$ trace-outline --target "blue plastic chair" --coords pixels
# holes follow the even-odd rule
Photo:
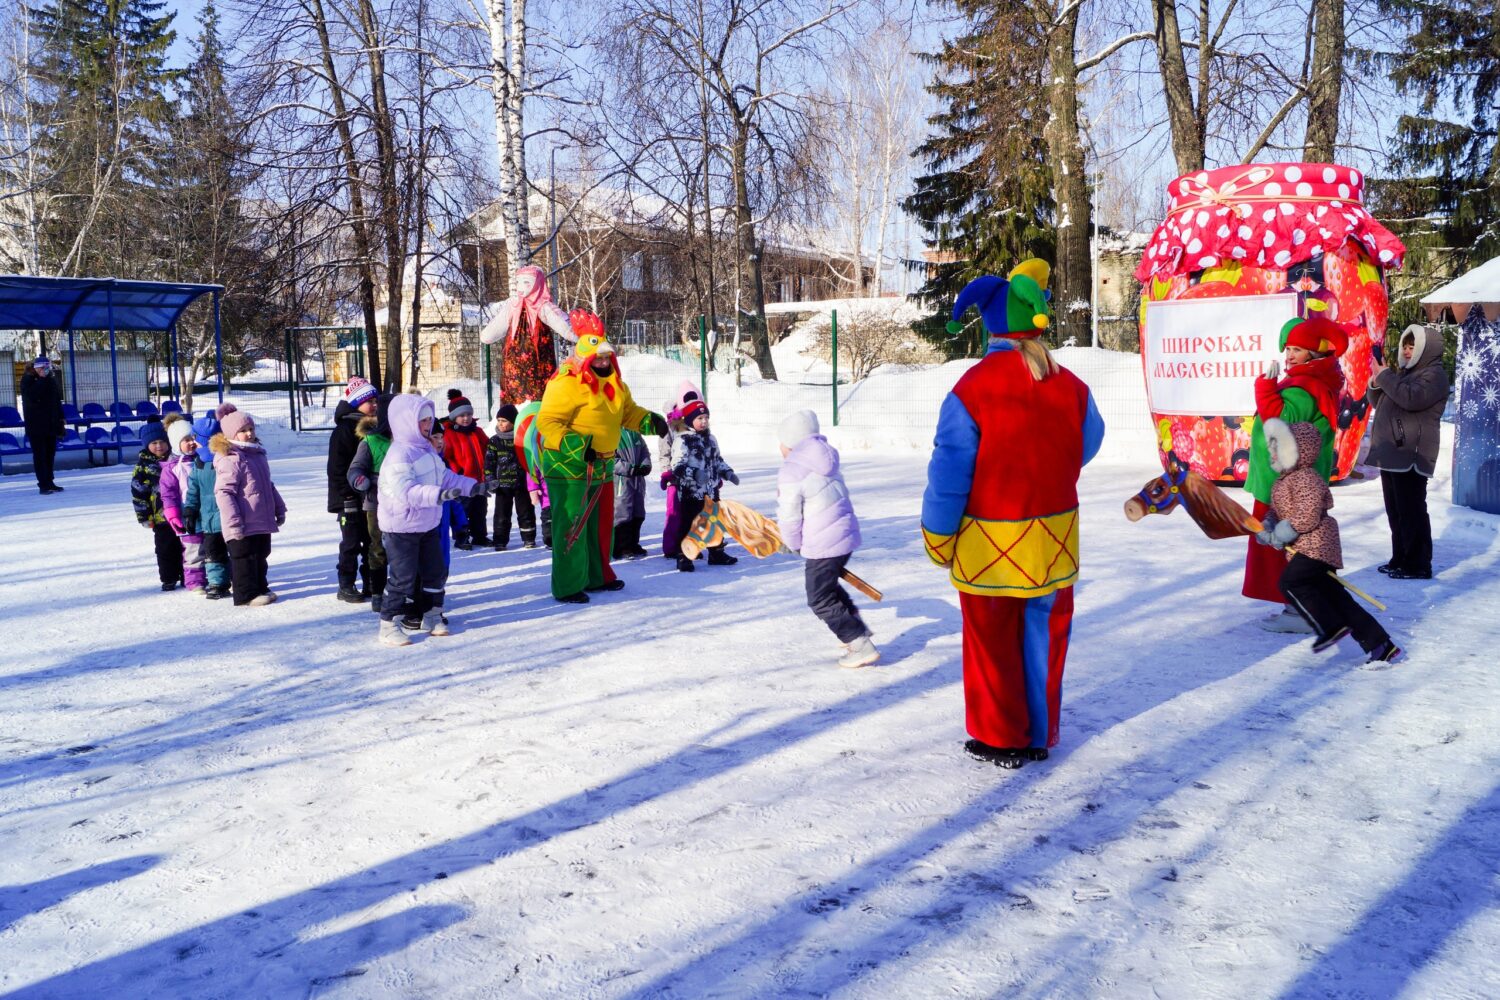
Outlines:
[[[73,404],[64,402],[62,408],[65,422],[73,424],[78,424],[83,422],[80,417],[78,410]]]
[[[134,445],[138,445],[140,441],[139,436],[135,428],[121,425],[116,427],[111,435],[112,440],[123,445],[127,444]]]
[[[94,402],[85,403],[82,409],[81,419],[85,422],[94,423],[99,423],[108,422],[109,416],[102,404]]]
[[[116,452],[118,456],[123,456],[123,447],[112,438],[110,431],[102,427],[89,427],[84,437],[84,446],[88,450],[90,464],[94,464],[93,452],[97,450],[106,455],[111,450]]]
[[[179,414],[185,413],[183,408],[179,402],[174,400],[167,400],[162,403],[160,410],[163,416],[169,415],[174,413]]]
[[[5,406],[0,406],[0,427],[16,427],[24,425],[20,412],[15,407]]]
[[[119,401],[114,401],[109,408],[108,414],[112,419],[119,420],[127,420],[133,418],[135,414],[129,404]]]
[[[134,415],[138,417],[145,417],[159,415],[159,412],[156,406],[148,400],[144,400],[136,403],[134,409]]]
[[[29,453],[29,445],[17,440],[13,434],[0,432],[0,474],[3,474],[3,457],[7,455],[23,455]]]

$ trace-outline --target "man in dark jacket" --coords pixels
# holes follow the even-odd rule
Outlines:
[[[1426,500],[1427,483],[1434,472],[1440,444],[1442,414],[1449,395],[1449,382],[1441,361],[1445,344],[1439,328],[1414,325],[1404,330],[1391,364],[1374,378],[1368,397],[1375,408],[1369,429],[1371,443],[1366,463],[1380,469],[1386,510],[1392,538],[1392,558],[1379,570],[1396,579],[1430,579],[1432,572],[1432,535]]]
[[[56,448],[65,431],[61,390],[58,380],[53,373],[50,359],[44,356],[35,359],[27,368],[22,377],[20,389],[25,429],[32,450],[34,469],[41,494],[50,494],[63,491],[53,479]]]
[[[337,599],[349,603],[362,603],[370,596],[369,559],[371,541],[363,508],[363,496],[348,483],[348,470],[360,442],[356,432],[362,418],[376,413],[378,390],[364,378],[356,376],[349,380],[344,396],[335,409],[334,426],[329,443],[327,467],[329,512],[338,515],[341,538],[337,568],[339,585]],[[356,588],[356,577],[362,581],[362,587]]]

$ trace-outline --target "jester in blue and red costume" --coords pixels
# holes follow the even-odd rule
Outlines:
[[[1056,363],[1037,338],[1050,323],[1046,263],[1028,259],[1003,279],[987,275],[974,280],[961,291],[953,310],[955,323],[971,305],[978,307],[990,339],[986,356],[960,379],[941,407],[922,510],[922,532],[928,557],[947,568],[959,593],[963,622],[963,674],[969,753],[1004,767],[1018,768],[1027,760],[1041,760],[1058,740],[1061,685],[1073,613],[1073,587],[1078,575],[1078,477],[1103,442],[1104,424],[1087,385]]]

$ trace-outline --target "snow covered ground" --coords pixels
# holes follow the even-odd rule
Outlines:
[[[1336,490],[1351,579],[1392,604],[1385,621],[1411,653],[1394,669],[1367,669],[1352,642],[1325,656],[1252,625],[1264,609],[1237,596],[1244,544],[1206,541],[1183,515],[1126,524],[1119,507],[1152,474],[1152,453],[1120,433],[1083,477],[1083,569],[1058,748],[1050,761],[1009,773],[965,758],[956,595],[922,554],[915,525],[926,458],[913,448],[846,452],[847,473],[867,537],[853,567],[887,593],[867,614],[885,658],[875,669],[840,671],[832,636],[804,607],[800,565],[787,556],[679,575],[660,557],[622,565],[627,590],[577,610],[549,599],[545,551],[454,553],[452,636],[393,651],[375,646],[373,614],[332,600],[335,524],[324,508],[322,438],[273,434],[273,468],[292,511],[270,559],[281,603],[254,611],[156,589],[149,536],[132,522],[123,467],[66,473],[64,495],[41,499],[25,475],[0,481],[0,995],[19,997],[1344,997],[1479,998],[1500,995],[1500,757],[1495,648],[1500,639],[1500,519],[1449,506],[1446,472],[1432,486],[1438,577],[1397,583],[1375,574],[1386,537],[1378,484]],[[772,510],[775,464],[766,449],[728,448],[745,481],[733,496]],[[660,494],[653,492],[648,532],[660,529]]]

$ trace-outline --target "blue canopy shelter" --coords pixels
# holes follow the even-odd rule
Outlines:
[[[78,404],[74,338],[75,330],[109,331],[112,390],[115,404],[120,402],[115,337],[120,330],[168,334],[172,359],[169,380],[174,398],[178,392],[176,323],[185,309],[203,295],[212,295],[215,339],[216,373],[219,402],[224,398],[220,305],[224,286],[98,278],[76,278],[0,275],[0,330],[58,330],[68,334],[69,380],[75,410]]]

